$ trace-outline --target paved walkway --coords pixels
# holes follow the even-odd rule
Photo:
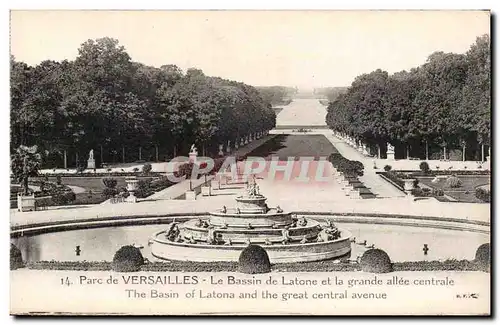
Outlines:
[[[168,199],[173,199],[177,198],[181,196],[189,189],[190,185],[188,179],[163,190],[152,195],[147,198],[151,200]],[[242,156],[246,155],[269,140],[276,135],[268,135],[264,136],[260,139],[255,140],[240,148],[230,154],[232,156]],[[200,186],[204,183],[204,178],[196,180],[192,180],[192,187],[194,188]],[[215,177],[211,176],[206,179],[210,180]]]
[[[342,154],[347,159],[360,161],[365,165],[364,174],[360,179],[365,185],[368,188],[378,197],[386,198],[389,197],[404,197],[405,194],[384,180],[378,175],[377,176],[376,171],[380,171],[380,169],[373,169],[373,159],[365,156],[342,140],[337,138],[331,131],[325,134],[326,138],[334,145],[341,155]]]
[[[307,195],[302,187],[289,184],[281,187],[273,182],[260,181],[259,185],[262,193],[268,197],[267,201],[270,207],[280,206],[285,211],[321,212],[334,213],[366,213],[399,214],[414,216],[431,216],[464,219],[490,222],[490,204],[459,203],[442,203],[432,199],[414,202],[404,198],[389,198],[365,200],[353,200],[345,196]],[[171,200],[144,201],[136,203],[122,203],[81,207],[74,207],[66,209],[29,212],[19,212],[11,210],[11,225],[19,225],[68,220],[80,220],[94,218],[143,215],[145,216],[164,215],[172,213],[183,213],[187,215],[197,212],[209,212],[220,208],[224,206],[231,207],[235,205],[235,197],[244,190],[242,185],[224,185],[222,190],[214,191],[211,197],[200,197],[195,201]]]

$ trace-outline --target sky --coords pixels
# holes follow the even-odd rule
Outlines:
[[[360,74],[370,72],[379,68],[392,73],[421,65],[431,53],[437,51],[465,53],[478,36],[490,33],[490,16],[488,11],[11,11],[11,53],[20,61],[35,65],[44,60],[73,60],[78,54],[78,48],[85,40],[106,37],[117,38],[134,61],[157,67],[166,64],[174,64],[185,70],[191,67],[202,69],[205,74],[240,81],[256,86],[283,85],[308,89],[324,86],[347,86]]]

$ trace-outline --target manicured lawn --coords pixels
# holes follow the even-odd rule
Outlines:
[[[269,157],[274,156],[278,156],[280,160],[286,160],[290,157],[294,157],[296,161],[301,157],[314,157],[316,161],[321,157],[327,158],[330,154],[338,152],[332,144],[322,135],[278,135],[265,143],[248,154],[248,156]]]

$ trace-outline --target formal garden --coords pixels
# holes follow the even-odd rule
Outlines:
[[[431,170],[427,162],[420,162],[420,171],[394,171],[390,165],[386,165],[383,172],[377,172],[381,177],[402,191],[405,191],[405,180],[414,179],[414,188],[410,193],[416,197],[433,197],[442,202],[490,203],[491,197],[491,191],[490,187],[491,179],[491,172],[487,170],[463,171],[435,170]]]

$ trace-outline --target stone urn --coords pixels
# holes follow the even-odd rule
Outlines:
[[[127,191],[129,192],[129,196],[127,197],[126,201],[130,203],[136,203],[137,201],[137,197],[135,196],[135,192],[138,188],[138,179],[135,177],[127,177],[125,180],[127,187]]]
[[[414,188],[415,190],[415,183],[416,179],[403,179],[404,183],[404,189],[408,197],[411,198],[413,197],[411,192]]]
[[[27,195],[23,195],[22,193],[18,193],[17,200],[17,208],[19,212],[34,211],[36,207],[35,202],[35,198],[34,193]]]
[[[410,191],[414,189],[415,189],[415,183],[416,179],[410,178],[408,179],[403,179],[404,183],[404,190],[406,191]]]

